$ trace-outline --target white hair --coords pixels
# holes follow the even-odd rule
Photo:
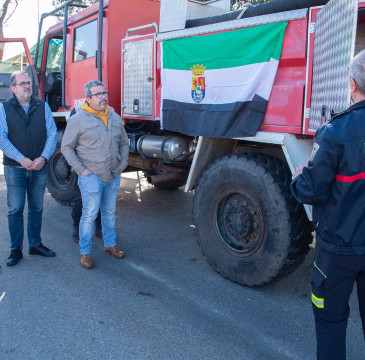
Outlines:
[[[361,94],[365,95],[365,50],[363,50],[354,58],[350,66],[350,78],[352,78],[355,82],[359,91],[361,92]]]

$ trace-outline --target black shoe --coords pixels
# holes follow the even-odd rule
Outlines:
[[[21,250],[11,250],[11,253],[7,260],[7,266],[12,266],[16,265],[23,256]]]
[[[55,252],[51,250],[46,247],[41,243],[40,244],[29,248],[29,254],[32,255],[40,255],[46,257],[53,257],[57,254]]]
[[[72,235],[74,242],[79,242],[79,227],[77,226],[73,226],[73,230]]]
[[[98,238],[102,238],[102,229],[98,228],[95,228],[95,237]]]

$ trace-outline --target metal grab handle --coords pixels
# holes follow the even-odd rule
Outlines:
[[[147,28],[154,27],[155,29],[155,33],[159,32],[158,31],[158,27],[157,23],[154,22],[154,23],[133,28],[128,29],[126,35],[126,37],[128,37],[130,32],[135,31],[142,30]]]

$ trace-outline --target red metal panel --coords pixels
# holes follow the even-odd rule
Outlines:
[[[0,38],[0,42],[4,43],[9,42],[18,42],[22,43],[24,48],[29,65],[34,65],[33,62],[32,58],[30,54],[28,46],[25,38]]]
[[[266,115],[262,124],[260,130],[264,131],[285,132],[299,134],[301,133],[302,124],[304,96],[304,90],[306,78],[306,55],[308,19],[295,20],[290,21],[287,27],[284,39],[283,47],[277,74],[269,101]]]
[[[308,77],[306,91],[306,100],[305,107],[309,109],[310,107],[311,98],[312,90],[313,64],[313,57],[314,37],[314,33],[310,33],[308,39],[309,43],[308,50]],[[309,130],[309,117],[305,117],[304,122],[304,134],[313,135],[315,134],[315,131],[311,130]],[[315,8],[310,10],[310,20],[313,24],[315,22],[315,18],[316,14],[320,11],[320,8]]]
[[[98,18],[97,13],[70,26],[70,30],[68,36],[67,43],[66,72],[65,94],[67,107],[68,105],[70,110],[77,105],[79,105],[84,98],[84,84],[91,80],[97,79],[97,69],[95,65],[96,60],[95,56],[76,62],[73,61],[73,46],[75,35],[75,31],[78,27]],[[97,42],[97,37],[94,41]]]
[[[121,92],[120,86],[121,80],[121,41],[125,36],[128,28],[136,27],[150,23],[159,21],[159,14],[160,2],[152,0],[104,0],[104,5],[109,5],[104,8],[103,31],[102,68],[102,79],[110,93],[109,100],[109,104],[120,114]],[[84,60],[79,63],[72,63],[73,47],[73,32],[76,27],[97,17],[98,3],[88,8],[69,18],[67,41],[66,76],[66,104],[72,108],[75,100],[84,98],[83,87],[86,81],[97,79],[97,74],[95,66],[95,58]],[[62,30],[62,24],[57,24],[49,29],[47,33],[50,36]],[[140,31],[138,34],[146,34],[147,32]]]
[[[128,29],[148,24],[159,21],[160,2],[151,0],[109,0],[109,7],[108,44],[104,49],[105,58],[103,70],[103,75],[107,76],[110,93],[110,103],[119,114],[121,110],[121,58],[121,41],[126,35]],[[134,33],[144,35],[150,33],[151,29],[144,30]],[[108,73],[105,72],[108,68]]]
[[[161,117],[161,42],[157,42],[156,45],[156,55],[157,53],[156,60],[156,117],[160,119]]]

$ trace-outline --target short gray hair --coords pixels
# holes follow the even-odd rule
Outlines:
[[[16,84],[16,77],[19,75],[25,75],[29,77],[30,78],[29,74],[27,72],[23,71],[17,71],[13,72],[10,78],[10,86],[15,86]]]
[[[350,66],[350,78],[352,78],[355,82],[358,88],[362,95],[365,95],[365,50],[363,50],[354,58]]]
[[[103,86],[105,90],[106,89],[105,85],[100,81],[96,80],[92,80],[88,82],[84,85],[84,93],[85,97],[90,97],[91,93],[90,89],[93,87],[98,86]]]

